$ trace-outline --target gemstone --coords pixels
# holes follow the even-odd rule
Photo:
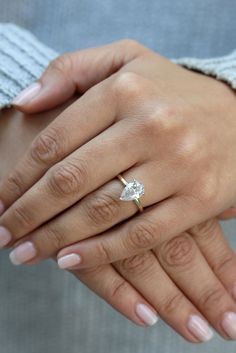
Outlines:
[[[129,201],[137,199],[144,195],[144,185],[140,182],[134,179],[133,181],[128,183],[125,187],[120,197],[120,200],[125,201]]]

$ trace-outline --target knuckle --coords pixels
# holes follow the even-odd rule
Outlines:
[[[52,128],[46,132],[39,135],[32,144],[31,149],[31,155],[33,159],[42,163],[48,163],[59,160],[59,158],[63,155],[63,151],[64,137],[62,131],[60,130],[54,129]]]
[[[182,126],[181,120],[181,118],[179,123],[181,128],[180,130],[176,125],[175,136],[175,151],[177,158],[179,164],[180,162],[182,167],[188,167],[193,165],[197,167],[199,163],[203,157],[202,154],[205,152],[202,152],[201,143],[198,135],[190,131]]]
[[[120,297],[121,299],[125,294],[126,296],[129,289],[129,286],[127,282],[123,279],[119,278],[116,278],[110,283],[108,291],[108,297],[112,300],[116,300],[118,297],[120,301]]]
[[[71,195],[78,192],[83,188],[87,181],[87,168],[85,163],[81,161],[77,161],[77,163],[67,162],[63,164],[59,164],[51,170],[49,175],[48,182],[49,187],[54,195],[62,196]]]
[[[72,68],[73,64],[72,59],[70,54],[63,54],[58,57],[50,62],[48,69],[51,70],[55,70],[64,75],[65,73],[72,72]]]
[[[174,295],[170,296],[167,296],[165,300],[162,302],[161,309],[165,315],[170,316],[179,311],[181,312],[180,309],[183,304],[183,295],[179,292]]]
[[[227,271],[234,266],[235,266],[236,261],[235,260],[235,254],[232,253],[228,253],[223,255],[219,258],[218,258],[216,263],[212,265],[212,269],[214,273],[218,274],[218,275],[226,273],[226,271]]]
[[[128,235],[129,247],[136,250],[139,249],[145,249],[143,250],[150,248],[154,246],[157,239],[157,231],[156,226],[155,226],[149,221],[142,221],[142,223],[137,222],[137,223],[132,225],[129,230]]]
[[[92,278],[96,279],[98,275],[101,275],[104,271],[104,265],[100,265],[98,266],[90,267],[75,269],[77,270],[73,270],[73,274],[74,272],[77,276],[79,278],[82,280],[87,281],[85,280],[89,279],[91,280]]]
[[[133,39],[127,38],[125,38],[121,40],[120,43],[126,47],[128,48],[133,47],[143,47],[143,45],[142,45],[137,41]]]
[[[32,216],[28,210],[26,210],[24,206],[20,203],[19,203],[15,205],[13,209],[13,218],[16,223],[19,227],[20,228],[26,230],[31,230],[34,226],[34,220]]]
[[[138,54],[141,54],[146,52],[150,52],[150,49],[149,49],[136,40],[128,38],[126,38],[119,41],[119,44],[125,48],[125,50],[128,50]]]
[[[205,238],[209,236],[212,237],[216,232],[218,228],[218,223],[215,218],[212,218],[192,227],[190,231],[191,235],[195,236],[196,237],[203,237]]]
[[[177,236],[166,242],[161,246],[160,253],[161,258],[163,262],[169,266],[173,267],[180,266],[186,266],[190,264],[193,259],[194,255],[194,245],[193,241],[190,236],[188,236],[185,232],[184,234]]]
[[[223,288],[219,287],[215,288],[209,288],[201,295],[199,300],[199,304],[203,309],[207,311],[220,306],[225,300],[225,292]]]
[[[92,225],[99,226],[105,224],[107,224],[116,219],[119,213],[120,205],[118,201],[114,196],[106,194],[107,195],[103,194],[98,195],[94,194],[96,195],[89,196],[87,200],[85,200],[84,205],[87,218],[92,222]]]
[[[111,258],[109,250],[106,243],[103,241],[99,241],[94,247],[94,255],[93,260],[99,263],[103,262],[102,263],[104,264],[113,262],[112,261],[112,258]]]
[[[139,97],[143,90],[143,80],[141,76],[135,73],[126,71],[127,72],[122,72],[118,74],[116,74],[115,78],[112,82],[113,87],[112,88],[114,93],[118,98],[119,99],[123,100],[130,102],[137,99],[138,95]]]
[[[214,177],[210,175],[206,177],[204,177],[204,183],[201,183],[200,200],[203,201],[206,207],[210,206],[214,206],[216,203],[216,197],[218,193],[218,188],[217,183]]]
[[[144,252],[146,253],[136,255],[125,259],[119,262],[119,266],[122,270],[122,272],[128,273],[132,275],[136,274],[140,275],[144,275],[151,272],[152,274],[153,258],[149,252]]]
[[[6,183],[6,188],[9,192],[15,194],[13,195],[20,196],[24,191],[24,184],[23,179],[19,172],[15,171],[14,172],[10,174],[7,178]]]
[[[163,107],[153,105],[150,101],[150,97],[154,94],[155,96],[156,94],[153,87],[146,84],[146,91],[149,97],[145,100],[151,105],[151,109],[144,102],[143,106],[149,112],[145,114],[145,119],[140,119],[139,116],[136,120],[139,130],[138,132],[140,136],[144,136],[149,138],[155,145],[163,136],[167,140],[171,140],[172,142],[170,147],[172,153],[173,149],[173,145],[176,146],[177,136],[179,127],[177,126],[181,124],[178,117],[178,109],[173,105],[167,105]],[[176,148],[174,152],[176,153]]]
[[[65,234],[54,227],[50,226],[46,226],[43,230],[43,234],[45,239],[47,239],[47,243],[50,244],[52,251],[55,251],[64,247],[68,242],[68,240]]]
[[[202,157],[199,163],[195,166],[192,164],[192,168],[196,167],[197,172],[196,173],[197,179],[194,180],[194,186],[192,190],[193,195],[198,206],[203,210],[210,210],[213,208],[218,208],[220,199],[219,197],[220,183],[221,183],[219,174],[216,170],[214,165],[209,165],[209,158]],[[203,209],[202,205],[206,206]]]

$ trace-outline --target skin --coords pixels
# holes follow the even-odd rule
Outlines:
[[[235,94],[227,85],[210,78],[181,68],[133,41],[123,41],[101,48],[88,50],[64,56],[53,62],[41,79],[42,91],[28,103],[17,107],[28,113],[50,108],[68,99],[77,91],[84,94],[59,115],[57,119],[35,139],[18,164],[0,185],[0,194],[6,210],[0,219],[0,224],[8,229],[13,237],[10,245],[31,241],[37,251],[35,258],[27,263],[34,263],[48,257],[77,253],[82,257],[82,263],[76,267],[82,277],[95,271],[97,281],[101,268],[111,269],[128,281],[148,300],[163,319],[188,340],[196,342],[186,326],[191,314],[203,315],[223,337],[228,338],[222,327],[222,318],[226,312],[236,312],[232,292],[236,279],[235,271],[236,257],[224,238],[223,233],[215,217],[227,209],[232,217],[232,206],[236,198],[235,171],[236,124],[235,117],[236,107]],[[134,177],[148,187],[142,201],[146,211],[135,216],[137,209],[134,203],[118,201],[122,186],[115,176],[121,172],[128,181]],[[131,316],[127,304],[122,310],[129,318]],[[155,283],[162,283],[161,288],[155,288]],[[25,175],[26,165],[30,172]],[[91,288],[99,293],[92,283]]]

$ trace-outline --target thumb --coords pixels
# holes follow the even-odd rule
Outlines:
[[[143,51],[147,49],[135,41],[126,39],[121,41],[109,44],[102,47],[87,49],[72,53],[68,53],[60,56],[50,63],[48,67],[43,74],[41,78],[23,91],[12,101],[12,105],[18,109],[26,113],[34,113],[52,108],[66,101],[76,93],[82,94],[91,87],[108,77],[120,69],[124,65],[135,58]]]

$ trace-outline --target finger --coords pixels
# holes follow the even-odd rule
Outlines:
[[[98,234],[110,228],[135,214],[138,210],[137,205],[133,202],[126,202],[119,200],[123,187],[122,183],[116,178],[101,187],[94,192],[90,193],[75,205],[66,211],[40,227],[23,238],[20,244],[20,250],[24,246],[24,242],[30,242],[35,251],[29,252],[35,257],[31,258],[28,254],[23,258],[16,255],[20,252],[17,247],[13,250],[10,256],[14,263],[29,263],[34,263],[57,254],[59,250],[65,247]],[[153,193],[146,192],[142,197],[142,202],[144,206],[152,205],[157,200],[164,199],[176,191],[176,179],[171,173],[170,166],[165,167],[166,161],[163,159],[153,173],[153,163],[146,163],[141,166],[131,168],[126,174],[128,181],[133,181],[132,175],[136,176],[138,180],[145,180],[145,184],[148,184]],[[60,266],[69,266],[68,257],[60,260]],[[163,180],[161,188],[156,188],[156,180]]]
[[[235,339],[236,337],[234,332],[235,326],[229,328],[228,326],[227,317],[236,316],[236,304],[233,300],[220,281],[209,266],[206,260],[200,251],[190,234],[186,232],[168,241],[164,241],[161,245],[153,250],[157,256],[163,268],[182,291],[201,312],[202,314],[210,323],[223,337]]]
[[[221,281],[222,283],[236,301],[236,256],[232,248],[231,248],[217,219],[214,218],[201,224],[197,226],[193,227],[188,231],[195,240],[201,251],[207,260],[208,263],[216,275]]]
[[[41,111],[52,108],[68,100],[76,92],[83,93],[90,88],[114,73],[127,63],[132,60],[147,49],[138,43],[132,40],[123,40],[118,42],[109,44],[102,47],[83,50],[73,53],[65,54],[52,61],[38,82],[34,84],[20,94],[12,103],[20,110],[27,113],[32,113]]]
[[[212,338],[213,333],[200,313],[197,309],[185,296],[174,283],[162,268],[151,250],[146,252],[117,262],[114,265],[118,272],[140,292],[155,308],[159,314],[174,330],[180,334],[186,339],[192,342],[202,342],[207,341]]]
[[[127,121],[121,120],[117,124],[113,125],[107,130],[73,153],[67,158],[53,167],[29,190],[9,208],[2,216],[0,220],[1,226],[8,230],[11,235],[12,241],[16,240],[30,232],[41,224],[72,205],[86,195],[113,178],[123,170],[129,169],[132,166],[140,159],[141,152],[137,151],[137,147],[124,132],[124,126],[127,127]],[[114,161],[114,153],[117,157]],[[120,143],[117,144],[118,139]]]
[[[85,271],[73,271],[73,274],[89,288],[103,299],[119,312],[138,325],[145,326],[153,326],[158,320],[157,312],[141,294],[127,281],[110,265],[106,265],[100,267],[88,269]]]
[[[134,255],[153,248],[165,240],[170,239],[180,233],[193,226],[193,224],[198,222],[199,215],[194,212],[194,207],[191,208],[188,202],[183,201],[180,196],[172,196],[152,206],[145,208],[144,212],[136,216],[122,224],[118,225],[107,231],[95,237],[81,241],[65,248],[58,253],[58,260],[69,254],[79,254],[81,260],[76,268],[84,268],[117,261]]]
[[[233,218],[236,218],[236,206],[233,206],[231,207],[225,211],[221,213],[218,217],[218,219],[225,220]]]
[[[106,94],[104,94],[105,87],[100,85],[84,95],[81,99],[73,103],[70,107],[66,109],[46,128],[37,136],[29,148],[9,175],[9,176],[2,180],[0,185],[1,211],[7,208],[35,183],[39,180],[49,168],[64,158],[69,154],[90,140],[113,123],[116,117],[116,113],[112,97],[111,90],[106,90]]]

